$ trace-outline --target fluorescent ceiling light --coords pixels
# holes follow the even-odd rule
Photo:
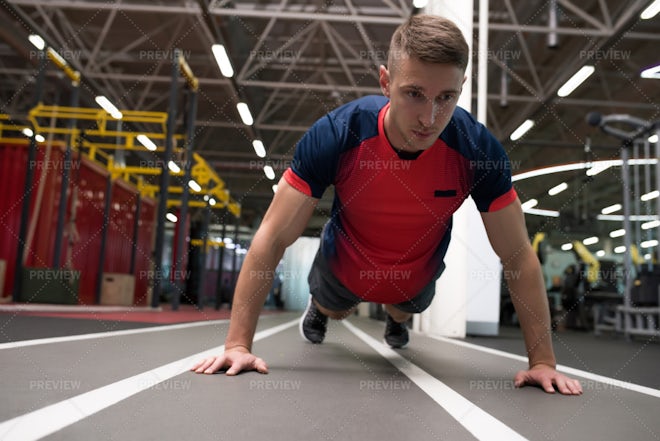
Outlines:
[[[275,183],[272,187],[273,194],[274,193],[276,193],[278,188],[278,185],[276,184]]]
[[[595,253],[597,257],[604,257],[606,254],[604,250],[600,250]]]
[[[655,240],[649,240],[641,242],[640,245],[643,248],[647,248],[654,247],[658,245],[658,240],[657,240],[653,239]]]
[[[560,246],[563,251],[568,251],[574,248],[572,243],[566,243]]]
[[[525,210],[525,214],[537,215],[549,217],[559,217],[560,215],[559,211],[549,210],[543,209],[529,208]]]
[[[211,198],[208,200],[209,204],[209,205],[214,206],[216,205],[216,202],[214,198]]]
[[[620,204],[616,204],[609,206],[602,209],[601,212],[603,214],[609,214],[613,213],[622,209],[622,205]]]
[[[181,170],[179,166],[173,161],[170,160],[168,164],[168,167],[171,172],[175,173],[179,173]]]
[[[178,219],[177,216],[172,213],[167,213],[166,216],[166,218],[170,221],[174,223],[176,223]]]
[[[212,47],[212,51],[221,72],[225,77],[230,78],[233,76],[234,72],[230,61],[227,53],[224,46],[220,44],[213,44]]]
[[[654,134],[648,138],[648,141],[651,143],[657,143],[659,138],[657,134]]]
[[[32,34],[28,36],[28,39],[37,49],[42,50],[45,48],[45,42],[42,37],[36,34]]]
[[[575,74],[562,86],[560,88],[556,94],[560,97],[565,97],[569,95],[592,74],[595,70],[594,66],[589,65],[585,65]]]
[[[660,65],[658,65],[650,68],[648,68],[641,72],[640,76],[643,78],[650,79],[660,79]]]
[[[625,235],[625,230],[623,229],[617,229],[619,230],[615,230],[609,233],[609,236],[612,238],[621,237]]]
[[[645,230],[653,228],[658,227],[660,226],[660,220],[656,220],[648,222],[642,224],[641,227],[644,231]]]
[[[548,192],[549,195],[552,196],[556,195],[560,193],[568,188],[568,184],[566,182],[562,182],[562,183],[550,189]]]
[[[640,15],[641,20],[642,19],[648,19],[652,18],[660,12],[660,0],[656,0],[646,8],[644,9]]]
[[[254,123],[251,113],[247,104],[242,102],[239,102],[236,107],[239,113],[244,124],[250,126]]]
[[[589,176],[594,176],[610,168],[613,164],[611,163],[606,163],[604,164],[594,165],[587,170],[586,175]]]
[[[512,181],[514,182],[526,179],[557,173],[577,170],[588,169],[595,166],[604,166],[605,164],[609,164],[609,166],[622,166],[622,160],[614,160],[596,161],[588,163],[584,162],[564,164],[560,165],[541,168],[520,173],[512,176]],[[659,163],[657,157],[652,159],[630,159],[628,162],[629,165],[654,165]]]
[[[266,156],[266,151],[263,142],[260,140],[254,140],[252,143],[254,150],[258,157],[263,158]]]
[[[519,139],[528,131],[534,126],[535,122],[529,119],[525,121],[510,135],[510,140],[515,141]]]
[[[617,246],[614,250],[615,253],[620,254],[624,253],[626,251],[626,247],[624,246]]]
[[[614,221],[621,222],[625,219],[623,215],[601,215],[596,216],[598,220]],[[629,218],[630,221],[651,221],[656,219],[657,217],[653,215],[630,215]]]
[[[200,192],[202,190],[200,185],[195,181],[194,180],[190,180],[188,183],[189,187],[194,191],[196,192]]]
[[[105,96],[98,96],[94,99],[101,107],[115,119],[122,119],[123,115]]]
[[[599,242],[599,238],[595,236],[591,237],[590,237],[583,240],[583,244],[586,245],[591,245],[595,244]]]
[[[22,131],[23,135],[25,135],[27,137],[32,137],[34,135],[33,131],[29,128],[24,128]]]
[[[145,148],[151,151],[153,151],[157,150],[157,147],[155,143],[149,138],[145,135],[143,134],[139,134],[136,138]]]
[[[522,204],[522,207],[523,211],[534,207],[538,204],[538,200],[534,199],[530,199]]]
[[[38,134],[36,135],[35,136],[35,140],[38,142],[44,142],[45,140],[44,136],[43,136],[39,134]]]
[[[268,179],[272,180],[275,178],[275,174],[273,169],[270,165],[266,165],[263,169],[265,174]]]
[[[642,195],[640,199],[643,201],[648,201],[659,197],[660,195],[660,191],[656,190],[654,191],[652,191],[643,195]]]

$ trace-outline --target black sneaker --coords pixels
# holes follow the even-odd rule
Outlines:
[[[389,314],[387,314],[386,321],[385,337],[385,341],[390,347],[395,348],[402,348],[406,346],[409,340],[408,330],[405,323],[399,323],[395,322]]]
[[[317,344],[322,343],[324,339],[327,327],[328,317],[322,314],[316,307],[311,297],[310,298],[308,305],[302,317],[301,318],[299,327],[301,336],[306,340],[312,343]]]

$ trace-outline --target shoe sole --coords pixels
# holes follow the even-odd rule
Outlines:
[[[299,321],[299,331],[300,335],[304,341],[305,341],[312,344],[319,344],[323,342],[315,342],[307,338],[304,333],[303,328],[304,319],[308,313],[311,306],[312,300],[313,302],[311,295],[308,303]]]
[[[401,346],[393,346],[388,343],[387,342],[384,338],[381,342],[390,348],[393,349],[403,349],[407,348],[408,344],[408,343],[405,344]]]

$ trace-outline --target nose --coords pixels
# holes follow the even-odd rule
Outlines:
[[[435,122],[438,110],[438,104],[433,100],[426,100],[420,113],[418,117],[419,123],[424,127],[431,127]]]

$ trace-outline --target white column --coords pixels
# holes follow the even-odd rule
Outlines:
[[[490,246],[480,215],[473,201],[470,199],[454,214],[452,240],[445,261],[447,267],[443,275],[436,284],[436,297],[427,311],[415,317],[414,328],[424,333],[454,337],[464,337],[467,332],[477,334],[496,334],[499,320],[499,304],[501,264]],[[461,29],[472,51],[473,33],[473,1],[431,0],[423,13],[438,15],[448,18],[455,22]],[[467,78],[458,105],[471,112],[471,87],[472,67],[470,62],[466,71]]]
[[[285,304],[286,310],[304,310],[309,300],[310,292],[307,278],[315,256],[319,248],[320,240],[318,237],[300,237],[290,246],[286,250],[283,256],[282,263],[282,293]]]

